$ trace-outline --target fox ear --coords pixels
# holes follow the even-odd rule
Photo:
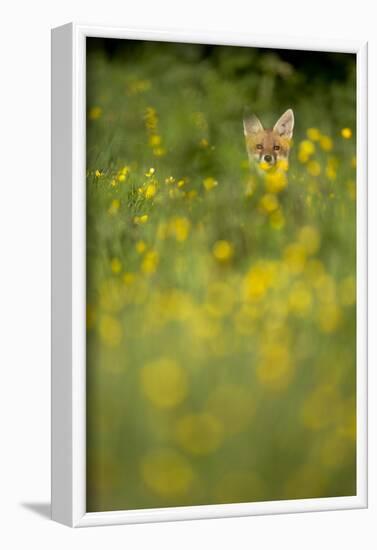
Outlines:
[[[272,130],[276,132],[281,136],[287,137],[288,139],[292,139],[294,124],[294,115],[292,109],[288,109],[278,120]]]
[[[264,129],[260,121],[256,115],[252,114],[252,115],[244,117],[243,122],[244,128],[244,132],[245,136],[255,134],[264,130]]]

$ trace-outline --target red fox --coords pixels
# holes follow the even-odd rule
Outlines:
[[[287,169],[289,152],[291,141],[293,135],[294,119],[294,115],[292,109],[288,109],[278,120],[272,129],[265,129],[256,115],[252,115],[244,118],[243,124],[247,150],[250,163],[262,168],[276,167],[283,166],[285,170]]]

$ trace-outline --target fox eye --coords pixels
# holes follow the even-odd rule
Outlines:
[[[276,151],[280,150],[280,146],[278,145],[274,145],[274,150]]]
[[[259,150],[263,149],[263,145],[262,144],[258,144],[257,143],[256,148]]]

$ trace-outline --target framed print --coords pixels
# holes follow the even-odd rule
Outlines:
[[[69,24],[52,31],[52,517],[68,526],[82,526],[354,508],[367,506],[367,307],[367,206],[367,43],[341,43],[266,37],[93,27]]]

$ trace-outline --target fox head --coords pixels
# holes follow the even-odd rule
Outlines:
[[[250,162],[256,163],[258,165],[276,166],[281,161],[287,163],[294,124],[294,115],[292,109],[288,109],[278,120],[272,129],[264,129],[258,117],[254,114],[245,118],[243,122],[247,150]]]

